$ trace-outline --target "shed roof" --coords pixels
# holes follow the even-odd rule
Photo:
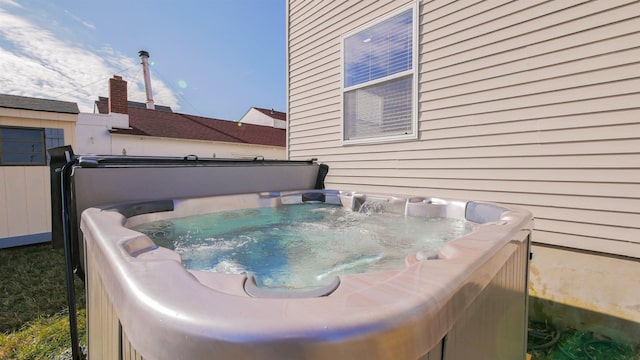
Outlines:
[[[0,94],[0,107],[5,108],[39,111],[59,113],[78,114],[79,110],[77,103],[55,100],[37,98],[4,94]]]

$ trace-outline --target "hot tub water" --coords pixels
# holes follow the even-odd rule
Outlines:
[[[218,212],[146,223],[132,228],[149,236],[157,245],[174,250],[181,255],[184,266],[188,269],[240,274],[245,273],[254,275],[258,286],[277,289],[305,289],[321,287],[328,284],[338,275],[397,269],[405,266],[405,256],[417,252],[428,253],[436,250],[449,240],[458,238],[472,231],[473,225],[462,220],[441,218],[407,217],[403,215],[384,211],[384,207],[372,202],[361,207],[361,213],[339,206],[324,204],[301,204]]]

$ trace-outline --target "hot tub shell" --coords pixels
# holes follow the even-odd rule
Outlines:
[[[313,189],[316,179],[312,170],[304,181],[310,186],[301,190],[265,189],[233,195],[234,191],[216,189],[207,197],[202,189],[197,196],[180,197],[184,190],[174,191],[152,194],[136,194],[133,203],[123,203],[123,195],[113,196],[114,204],[107,204],[109,196],[101,192],[102,201],[74,199],[96,204],[83,211],[81,216],[83,266],[87,293],[88,351],[91,358],[158,359],[281,359],[285,358],[324,359],[351,358],[386,359],[525,359],[526,342],[529,239],[532,226],[532,214],[518,209],[494,204],[402,195],[372,194],[349,191]],[[127,227],[160,219],[225,210],[293,204],[321,198],[326,202],[337,203],[355,210],[367,199],[386,202],[388,211],[401,212],[408,216],[466,219],[477,224],[474,232],[446,244],[435,254],[409,254],[404,269],[341,276],[338,286],[326,296],[291,298],[251,297],[245,290],[246,276],[186,270],[175,252],[155,245],[148,237]],[[75,191],[86,192],[96,178],[96,171],[90,176],[78,175],[94,167],[76,167]],[[264,164],[243,164],[258,180],[265,167],[272,174],[278,173]],[[214,173],[238,172],[237,164],[217,164]],[[287,187],[287,176],[269,180]],[[304,166],[304,172],[318,166],[312,162]],[[117,191],[117,186],[105,184],[108,192]],[[161,181],[151,176],[151,183]]]

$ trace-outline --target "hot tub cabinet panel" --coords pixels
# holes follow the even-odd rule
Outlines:
[[[89,354],[96,359],[342,359],[524,359],[526,346],[527,284],[531,214],[525,211],[484,203],[324,190],[270,192],[173,200],[168,211],[149,212],[144,204],[95,207],[83,211],[81,226],[84,236],[86,272]],[[403,269],[341,276],[338,287],[327,296],[300,298],[255,298],[245,292],[246,276],[185,270],[177,253],[155,245],[148,237],[128,227],[156,220],[221,210],[283,205],[311,201],[339,204],[357,210],[367,199],[385,202],[389,211],[420,217],[451,217],[470,220],[476,224],[472,233],[447,243],[435,254],[410,254]]]

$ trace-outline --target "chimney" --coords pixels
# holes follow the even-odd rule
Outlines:
[[[149,54],[147,51],[142,50],[138,52],[139,57],[140,57],[143,70],[144,78],[146,93],[147,100],[146,101],[146,105],[147,109],[155,110],[154,102],[152,96],[152,92],[150,74],[148,66],[148,62]]]
[[[108,107],[109,113],[113,113],[128,114],[127,82],[123,80],[121,76],[115,75],[109,81],[109,92]]]

